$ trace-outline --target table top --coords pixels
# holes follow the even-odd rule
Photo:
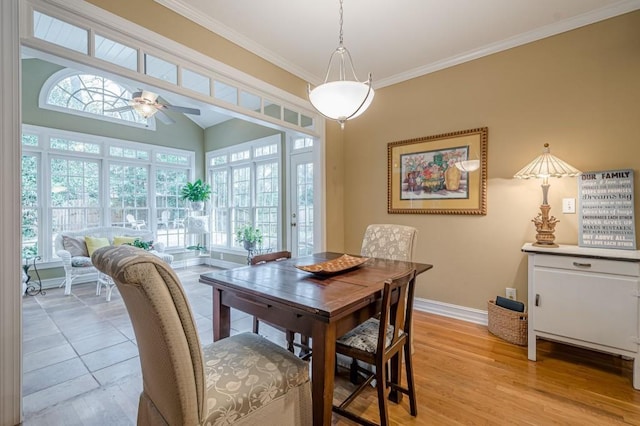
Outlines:
[[[382,291],[385,280],[413,269],[419,274],[433,268],[428,264],[372,258],[362,265],[344,272],[331,275],[317,275],[297,269],[295,265],[309,265],[341,257],[342,253],[323,252],[308,256],[208,273],[200,275],[200,282],[219,288],[236,291],[245,295],[254,296],[265,302],[271,301],[275,304],[283,304],[304,312],[323,317],[330,321],[338,319],[341,315],[366,302],[370,302],[369,298],[378,297],[377,293]]]

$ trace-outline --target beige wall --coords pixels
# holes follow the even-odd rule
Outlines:
[[[348,124],[343,132],[333,122],[327,125],[326,155],[327,249],[357,253],[366,224],[377,222],[399,223],[416,226],[420,231],[416,260],[434,264],[435,268],[419,279],[418,297],[486,310],[487,299],[504,292],[505,286],[516,286],[520,300],[526,300],[526,257],[519,251],[522,244],[533,239],[535,234],[531,220],[537,213],[541,198],[539,182],[512,180],[513,174],[540,153],[544,142],[549,142],[553,153],[581,170],[632,168],[636,171],[636,188],[640,187],[637,164],[640,157],[640,107],[640,11],[609,20],[379,90],[369,112]],[[486,216],[409,215],[387,215],[386,149],[389,142],[479,127],[489,127],[488,194],[488,212]],[[92,3],[301,97],[305,97],[305,82],[168,10],[151,0],[88,0]],[[550,199],[553,214],[559,218],[557,242],[577,244],[577,215],[561,214],[561,198],[577,196],[577,179],[556,179],[551,182]],[[637,190],[636,209],[640,213]]]
[[[517,287],[519,300],[526,300],[526,257],[520,251],[522,244],[534,240],[535,232],[531,220],[537,214],[541,198],[540,182],[513,180],[512,175],[540,153],[544,142],[550,143],[552,153],[583,171],[625,168],[635,169],[635,209],[639,216],[640,112],[640,12],[635,12],[379,90],[369,112],[345,126],[345,248],[349,253],[358,251],[365,226],[370,223],[398,223],[418,227],[419,233],[416,260],[433,264],[434,268],[419,279],[418,297],[486,310],[486,301],[510,286]],[[389,215],[386,210],[387,194],[386,170],[388,142],[475,128],[489,127],[488,188],[488,212],[486,216],[425,215]],[[551,179],[550,197],[551,213],[560,220],[556,234],[559,243],[577,244],[577,215],[561,214],[561,198],[577,196],[577,180],[573,178]]]

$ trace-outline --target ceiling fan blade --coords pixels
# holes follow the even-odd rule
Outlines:
[[[106,112],[119,112],[126,111],[132,109],[132,107],[131,105],[127,105],[127,106],[106,110],[103,111]]]
[[[163,108],[176,112],[194,115],[199,115],[201,114],[199,109],[178,106],[168,105],[163,105]]]
[[[168,125],[171,124],[175,123],[175,120],[174,120],[161,110],[159,108],[157,112],[155,115],[161,122]]]

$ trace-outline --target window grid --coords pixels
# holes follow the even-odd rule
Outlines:
[[[222,81],[217,78],[207,76],[206,70],[212,65],[206,63],[199,73],[193,70],[202,66],[195,64],[184,66],[179,59],[168,50],[162,51],[154,50],[154,55],[147,52],[147,44],[140,38],[130,34],[123,34],[131,46],[119,43],[115,39],[124,38],[122,34],[97,22],[90,22],[94,31],[90,32],[83,28],[65,22],[41,11],[34,10],[32,15],[34,23],[32,33],[26,37],[60,46],[99,60],[88,62],[99,67],[99,61],[105,61],[138,73],[142,76],[150,76],[201,94],[223,102],[241,106],[247,110],[279,121],[286,126],[292,125],[309,129],[315,129],[315,119],[289,108],[286,118],[281,116],[282,104],[265,100],[263,95],[248,90],[238,88],[249,83],[240,81]],[[178,81],[178,64],[180,62],[182,78]],[[138,69],[138,61],[143,64],[143,69]],[[96,48],[89,52],[90,43]],[[298,124],[297,116],[301,116]],[[152,118],[151,123],[155,122]]]
[[[22,231],[22,257],[32,257],[38,255],[38,226],[39,198],[38,194],[39,168],[38,156],[26,154],[22,156],[21,172],[22,174],[21,199],[22,213],[21,223]]]
[[[162,218],[160,207],[178,205],[177,214],[170,217],[176,228],[177,239],[166,235],[168,247],[184,246],[184,238],[179,237],[184,231],[182,222],[186,212],[174,186],[172,196],[167,196],[163,202],[152,189],[156,187],[157,171],[171,169],[175,171],[180,188],[191,176],[193,165],[193,154],[179,154],[178,150],[155,147],[145,150],[143,144],[45,128],[36,126],[23,125],[22,198],[22,236],[25,253],[40,255],[45,263],[55,259],[53,242],[58,232],[68,230],[76,230],[100,226],[125,226],[127,212],[133,212],[135,218],[145,220],[145,226],[149,229],[155,229]],[[184,158],[188,164],[168,167],[153,163],[150,159],[159,151]],[[114,147],[120,147],[125,143],[130,145],[128,149],[138,157],[148,156],[147,160],[130,158],[123,149],[121,157],[113,157],[109,155]],[[80,144],[73,151],[50,148],[52,139]],[[85,146],[104,147],[104,154],[86,153]],[[121,179],[110,178],[110,171],[116,172],[116,166]],[[111,201],[117,199],[120,193],[120,207],[112,207]],[[141,180],[138,175],[143,168],[149,177]],[[123,184],[125,180],[132,183],[131,188],[124,189]],[[111,182],[120,189],[112,191]],[[135,174],[130,171],[139,169]]]
[[[188,181],[188,170],[164,168],[158,168],[156,171],[156,189],[157,239],[168,247],[175,247],[183,245],[185,238],[185,226],[184,221],[187,215],[187,211],[185,201],[180,198],[180,190]]]
[[[255,205],[256,215],[256,227],[261,230],[263,237],[262,247],[267,248],[276,249],[278,241],[278,226],[279,222],[278,218],[279,196],[279,166],[277,161],[267,163],[257,164],[255,184],[256,188],[256,201]]]
[[[148,190],[149,172],[147,167],[136,166],[113,163],[109,167],[110,216],[112,225],[127,227],[137,223],[136,227],[143,228],[147,228],[149,223]],[[130,222],[127,215],[132,215],[135,222]]]
[[[298,255],[302,256],[305,255],[313,254],[314,241],[313,240],[313,199],[314,195],[313,190],[313,163],[299,164],[297,170],[298,179],[296,185],[296,192],[298,209],[297,213],[298,243]]]
[[[241,226],[250,224],[260,229],[263,235],[262,249],[275,249],[279,247],[281,228],[281,186],[280,175],[281,159],[279,153],[280,136],[272,136],[241,145],[208,153],[207,160],[210,167],[208,175],[212,190],[212,210],[211,214],[212,236],[211,244],[218,247],[244,250],[243,246],[235,240],[235,233]]]

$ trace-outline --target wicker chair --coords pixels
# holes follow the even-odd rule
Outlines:
[[[287,349],[294,354],[295,346],[300,348],[299,357],[306,360],[310,358],[311,354],[311,350],[309,342],[309,337],[304,335],[300,335],[300,343],[295,342],[295,332],[286,329],[280,326],[266,322],[269,325],[285,333],[287,344]],[[287,251],[279,251],[255,256],[250,259],[251,265],[257,265],[274,261],[279,261],[291,258],[291,252]],[[253,320],[253,332],[257,334],[259,333],[259,324],[266,321],[260,319],[254,315]]]
[[[383,296],[381,314],[379,318],[371,318],[356,327],[338,339],[336,343],[336,352],[375,366],[375,372],[362,368],[361,370],[367,374],[367,379],[346,398],[342,404],[332,406],[335,412],[361,424],[369,425],[373,423],[347,410],[347,407],[355,398],[372,380],[376,378],[376,383],[381,426],[389,425],[386,391],[389,386],[391,390],[390,399],[398,401],[397,391],[409,395],[410,414],[417,417],[417,409],[411,352],[412,314],[416,270],[412,270],[405,274],[385,282]],[[406,369],[407,387],[401,386],[400,366],[402,362],[403,351]],[[392,362],[392,374],[389,378],[386,366],[388,362]]]
[[[92,256],[92,261],[100,271],[111,276],[123,298],[133,326],[140,355],[143,387],[138,406],[138,425],[203,425],[226,424],[251,425],[264,423],[293,426],[312,424],[311,393],[308,364],[277,345],[253,333],[242,333],[201,347],[190,306],[181,283],[173,270],[158,257],[131,246],[98,248]]]

